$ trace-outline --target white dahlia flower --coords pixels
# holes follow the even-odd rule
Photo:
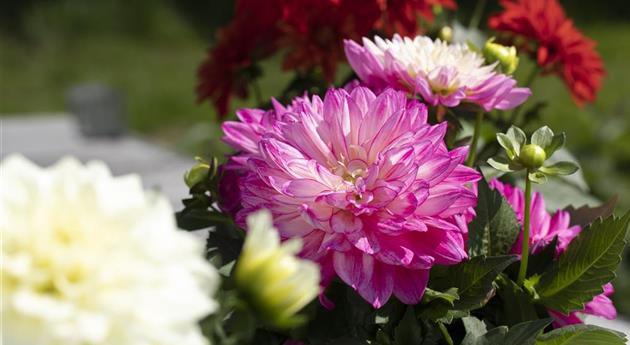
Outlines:
[[[137,176],[114,177],[103,163],[94,162],[83,166],[78,161],[68,158],[47,169],[41,169],[20,156],[11,156],[0,164],[0,213],[2,300],[2,342],[8,345],[139,345],[207,344],[198,325],[199,321],[218,307],[211,297],[218,284],[217,271],[203,259],[203,245],[191,235],[177,230],[171,208],[166,199],[152,193],[145,193]]]

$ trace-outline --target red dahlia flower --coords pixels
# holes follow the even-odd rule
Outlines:
[[[230,24],[219,32],[218,40],[199,69],[199,81],[197,92],[199,100],[211,99],[221,116],[227,114],[231,97],[235,95],[244,98],[248,96],[248,84],[258,76],[255,63],[260,60],[268,57],[280,49],[286,52],[283,63],[284,70],[297,70],[303,72],[320,71],[327,82],[334,81],[338,63],[344,60],[343,39],[357,40],[369,35],[372,30],[377,29],[389,32],[395,31],[412,34],[418,31],[417,18],[421,17],[428,22],[433,22],[433,8],[438,5],[452,10],[456,7],[455,0],[237,0],[234,20]]]
[[[305,71],[320,67],[327,82],[332,82],[335,76],[337,63],[344,59],[343,39],[348,38],[358,39],[369,33],[380,14],[378,6],[374,0],[287,0],[284,5],[283,12],[283,19],[280,25],[283,34],[280,44],[289,48],[283,63],[284,70],[295,69]]]
[[[434,19],[434,14],[433,9],[437,6],[453,10],[457,8],[456,0],[378,0],[379,5],[385,17],[379,24],[379,28],[385,30],[388,36],[398,33],[403,36],[414,36],[419,33],[418,26],[418,16],[428,23],[432,23]]]
[[[538,65],[547,73],[553,73],[562,77],[577,105],[595,101],[597,91],[601,88],[602,79],[605,73],[601,58],[595,49],[596,43],[582,34],[574,25],[571,19],[567,18],[562,7],[557,0],[501,0],[504,11],[491,17],[489,21],[490,28],[505,34],[507,38],[517,44],[537,60]],[[531,40],[519,45],[520,38]]]
[[[198,100],[211,99],[221,116],[227,114],[230,100],[233,95],[244,98],[248,95],[248,83],[255,74],[254,63],[259,60],[272,54],[277,49],[276,40],[279,34],[276,23],[280,18],[281,13],[277,10],[281,0],[260,1],[256,0],[238,0],[236,3],[235,18],[228,26],[219,31],[217,42],[208,54],[198,71],[199,82],[197,86]]]

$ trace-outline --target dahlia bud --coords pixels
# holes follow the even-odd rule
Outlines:
[[[540,128],[532,134],[530,143],[528,145],[526,135],[520,128],[513,126],[505,133],[497,133],[497,140],[504,150],[507,157],[499,156],[489,159],[488,164],[498,170],[505,172],[512,172],[526,169],[530,180],[537,183],[545,183],[547,176],[570,175],[577,171],[579,167],[575,163],[567,161],[559,161],[550,165],[544,166],[545,161],[550,158],[553,154],[564,145],[565,139],[565,133],[554,134],[552,130],[546,126]]]
[[[278,232],[273,226],[272,217],[269,211],[261,210],[247,217],[248,234],[245,240],[241,254],[237,261],[234,274],[237,288],[243,295],[253,309],[263,321],[276,328],[291,328],[302,322],[303,318],[295,314],[318,295],[320,277],[319,268],[315,263],[295,257],[302,247],[300,239],[290,239],[281,244]]]
[[[546,159],[546,155],[544,149],[537,145],[533,144],[529,144],[522,147],[519,156],[521,163],[527,168],[533,170],[541,167]]]
[[[203,181],[207,178],[209,173],[210,167],[209,165],[205,163],[199,162],[193,166],[190,170],[186,172],[184,178],[186,185],[190,188]]]
[[[499,65],[502,71],[507,74],[511,74],[515,71],[518,66],[519,60],[515,46],[504,46],[500,44],[494,43],[494,38],[490,38],[486,43],[483,49],[483,55],[488,63],[493,63],[497,61],[499,62]]]
[[[450,43],[452,42],[453,38],[453,29],[449,26],[443,26],[439,33],[439,38],[443,41]]]

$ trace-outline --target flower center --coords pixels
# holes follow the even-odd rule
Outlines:
[[[355,159],[346,163],[343,161],[338,161],[336,166],[332,169],[335,174],[342,177],[345,181],[355,185],[359,178],[364,178],[367,176],[368,168],[366,163],[361,160]]]

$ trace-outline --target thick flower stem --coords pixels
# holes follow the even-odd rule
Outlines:
[[[438,327],[444,339],[448,345],[454,345],[454,343],[448,331],[444,325],[442,322],[438,323]]]
[[[481,125],[483,121],[483,117],[484,113],[483,111],[479,111],[476,116],[475,123],[474,131],[471,144],[469,150],[468,156],[466,161],[466,165],[471,167],[474,165],[476,157],[477,149],[478,142],[481,130]]]
[[[531,203],[531,182],[529,178],[529,169],[526,176],[525,199],[524,222],[521,257],[521,260],[517,282],[518,285],[522,285],[525,279],[527,271],[529,252],[530,223]]]

